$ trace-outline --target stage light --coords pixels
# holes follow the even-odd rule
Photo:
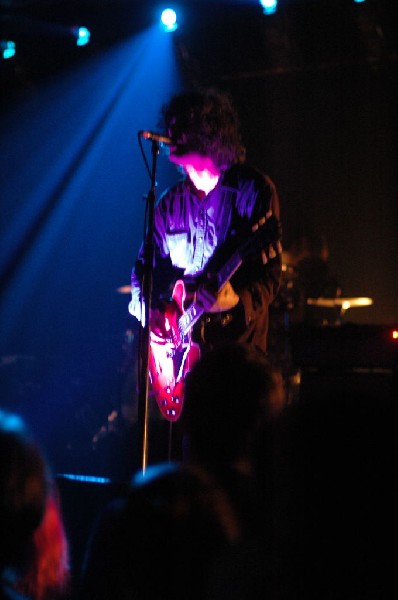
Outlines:
[[[354,0],[355,3],[360,3],[365,2],[365,0]]]
[[[0,40],[0,47],[1,55],[3,59],[7,59],[11,58],[15,55],[16,51],[16,47],[14,42],[10,40]]]
[[[167,8],[162,12],[161,17],[161,22],[166,32],[172,32],[176,30],[178,26],[176,13],[173,9],[169,8]]]
[[[260,4],[263,8],[264,15],[265,14],[272,14],[276,12],[277,8],[277,0],[260,0]]]
[[[103,484],[107,484],[111,482],[110,478],[96,476],[76,474],[64,473],[57,475],[58,478],[82,482],[90,483]]]
[[[86,27],[82,26],[77,26],[73,27],[72,31],[76,39],[76,45],[79,46],[83,46],[88,44],[90,40],[90,36],[91,36],[90,32]]]

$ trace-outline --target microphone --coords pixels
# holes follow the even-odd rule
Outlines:
[[[157,142],[162,145],[169,145],[173,144],[172,140],[168,137],[161,134],[156,133],[149,131],[140,131],[139,133],[140,137]]]

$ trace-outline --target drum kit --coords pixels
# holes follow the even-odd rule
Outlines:
[[[342,317],[348,309],[356,307],[362,307],[369,306],[373,304],[372,298],[368,297],[339,297],[333,298],[320,297],[316,298],[307,298],[306,303],[310,306],[314,306],[322,308],[334,308],[338,307],[340,311],[340,317]]]
[[[123,285],[125,286],[118,287],[116,291],[120,294],[130,294],[131,292],[131,286],[129,285]]]
[[[317,323],[319,325],[340,325],[348,309],[371,306],[373,303],[373,299],[366,296],[351,297],[341,296],[341,292],[337,285],[333,288],[333,284],[329,289],[328,293],[314,296],[311,294],[306,294],[300,283],[299,270],[288,253],[283,253],[282,258],[283,262],[282,267],[282,281],[279,295],[281,299],[281,305],[284,311],[291,313],[291,318],[292,322],[303,321],[308,314],[317,322],[317,314],[320,318]]]

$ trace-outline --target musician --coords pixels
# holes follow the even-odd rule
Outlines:
[[[185,284],[185,304],[189,304],[190,293],[200,291],[205,312],[193,328],[192,337],[203,350],[228,340],[246,343],[262,352],[266,353],[269,307],[279,288],[281,275],[280,212],[277,192],[270,178],[245,162],[239,130],[238,116],[229,96],[215,89],[182,93],[173,97],[162,113],[165,130],[171,141],[169,148],[169,160],[177,165],[183,177],[161,196],[155,208],[154,223],[154,274],[150,322],[152,335],[167,336],[164,314],[165,308],[171,297],[175,280],[182,279]],[[264,241],[245,257],[244,261],[220,290],[215,286],[213,277],[236,250],[242,247],[259,228],[264,228]],[[132,273],[131,285],[132,297],[129,306],[129,312],[140,321],[144,312],[141,287],[142,272],[139,259]],[[141,248],[138,259],[144,256]]]

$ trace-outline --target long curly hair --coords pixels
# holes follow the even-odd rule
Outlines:
[[[173,97],[169,103],[162,108],[162,124],[177,147],[176,155],[182,155],[193,151],[211,158],[213,162],[220,170],[224,170],[234,164],[243,160],[244,152],[241,142],[239,118],[231,98],[228,94],[212,88],[202,91],[184,92]]]
[[[60,599],[68,594],[70,580],[69,555],[69,546],[64,525],[57,489],[45,457],[25,422],[20,416],[0,410],[0,573],[10,568],[17,574],[9,584],[16,590],[36,600],[50,600]]]

